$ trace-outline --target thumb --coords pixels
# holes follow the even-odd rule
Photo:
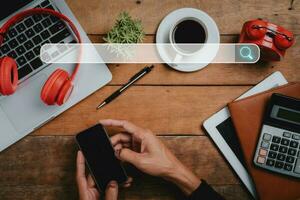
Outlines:
[[[105,200],[117,200],[118,196],[118,185],[116,181],[111,181],[107,186],[105,193]]]
[[[139,159],[140,155],[139,154],[127,148],[122,148],[124,149],[121,149],[119,156],[121,160],[132,164],[135,165],[137,165],[135,164],[139,161],[140,157]]]

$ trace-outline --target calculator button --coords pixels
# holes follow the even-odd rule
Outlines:
[[[272,140],[273,143],[280,143],[281,139],[280,137],[274,136]]]
[[[274,166],[275,162],[274,160],[268,159],[267,160],[266,165],[270,166]]]
[[[274,151],[278,151],[279,147],[279,145],[275,144],[271,144],[271,145],[270,149]]]
[[[272,137],[270,134],[266,133],[264,133],[263,140],[268,141],[270,141]]]
[[[259,150],[259,155],[264,156],[268,155],[267,154],[267,150],[266,150],[262,148]]]
[[[266,157],[262,157],[260,156],[257,158],[257,162],[261,164],[264,164],[266,159],[264,158]]]
[[[268,155],[269,158],[271,158],[275,159],[277,157],[277,153],[272,151],[270,151]]]
[[[280,146],[279,148],[279,152],[284,153],[286,153],[288,148],[284,146]]]
[[[284,137],[290,138],[291,137],[291,133],[287,132],[284,132],[283,134],[283,138]]]
[[[280,154],[280,152],[277,156],[277,159],[281,161],[284,161],[286,157],[284,154]]]
[[[294,167],[294,172],[300,174],[300,158],[298,158],[296,162],[295,169]]]
[[[292,165],[291,164],[287,164],[287,162],[284,166],[284,169],[288,171],[291,171],[292,169]]]
[[[282,138],[284,139],[281,140],[281,144],[287,146],[289,145],[290,140]]]
[[[286,158],[286,162],[290,163],[294,163],[295,159],[295,158],[291,156],[287,156]]]
[[[297,148],[299,144],[299,143],[295,141],[291,141],[290,143],[290,147]]]
[[[280,169],[283,168],[283,164],[284,166],[283,162],[277,161],[275,163],[275,167]]]
[[[300,140],[300,135],[294,134],[292,135],[292,139],[299,140]]]
[[[269,143],[264,141],[262,141],[261,146],[263,148],[269,148]]]
[[[294,156],[296,155],[296,149],[290,148],[288,150],[288,154]]]

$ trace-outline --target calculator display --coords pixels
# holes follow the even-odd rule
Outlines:
[[[278,116],[280,118],[285,119],[290,121],[295,122],[298,124],[300,123],[300,113],[294,112],[284,109],[279,109],[277,117]]]
[[[282,121],[289,122],[295,124],[300,125],[300,111],[298,111],[291,109],[276,105],[274,105],[271,112],[271,117]]]

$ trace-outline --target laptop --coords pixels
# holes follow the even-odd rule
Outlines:
[[[43,103],[40,98],[41,89],[50,74],[57,68],[62,68],[71,73],[75,64],[49,64],[43,63],[40,59],[40,49],[43,44],[50,43],[72,43],[76,42],[76,37],[67,24],[54,17],[45,15],[34,15],[27,18],[13,26],[8,32],[0,49],[0,57],[7,55],[15,59],[18,65],[19,83],[17,91],[12,96],[0,96],[0,152],[20,139],[43,125],[103,86],[112,79],[112,75],[105,64],[81,64],[78,74],[74,82],[74,89],[69,100],[62,106],[48,106]],[[53,9],[64,14],[70,18],[76,26],[80,33],[83,43],[90,43],[89,39],[67,5],[64,0],[9,0],[0,9],[0,26],[10,17],[22,10],[33,8],[44,8]]]

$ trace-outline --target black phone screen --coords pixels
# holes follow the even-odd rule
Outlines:
[[[86,130],[78,134],[76,137],[77,142],[86,160],[87,165],[100,191],[104,191],[107,185],[111,180],[115,180],[120,184],[125,182],[127,180],[127,176],[120,162],[116,157],[114,153],[114,150],[110,142],[110,140],[105,130],[102,125],[99,124]]]

